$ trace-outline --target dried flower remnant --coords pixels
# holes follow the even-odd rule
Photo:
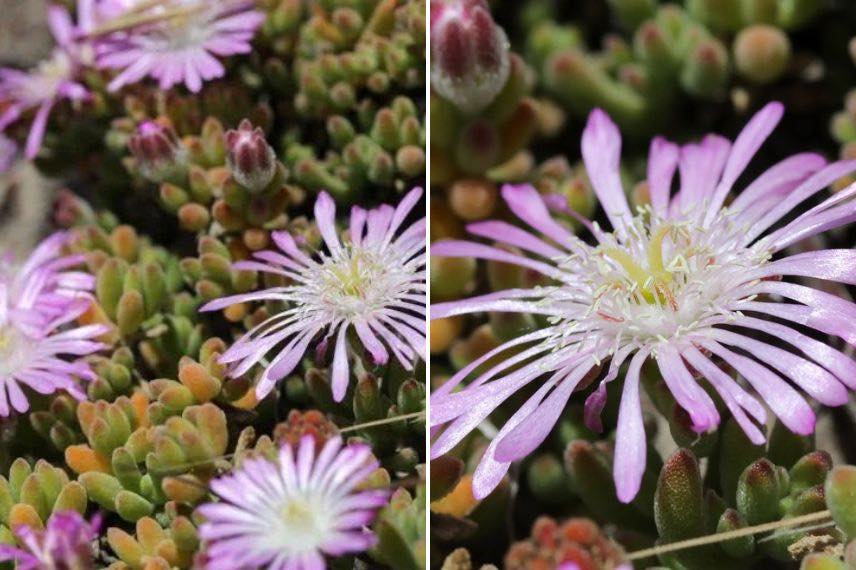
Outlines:
[[[652,141],[648,167],[651,207],[634,216],[630,210],[619,176],[621,138],[617,128],[601,110],[593,110],[582,137],[582,155],[594,189],[613,229],[609,233],[588,220],[580,220],[594,237],[595,245],[585,243],[550,216],[548,205],[562,209],[561,200],[542,196],[530,186],[506,186],[502,194],[514,214],[553,243],[503,221],[471,224],[470,233],[522,249],[532,255],[518,255],[493,246],[465,241],[439,242],[432,247],[433,255],[482,258],[515,264],[540,274],[553,283],[530,289],[511,289],[432,307],[432,319],[482,311],[521,312],[543,315],[550,325],[498,346],[457,373],[431,396],[431,422],[438,435],[431,450],[434,457],[448,451],[504,401],[537,378],[548,376],[532,397],[511,416],[489,446],[474,476],[475,495],[485,497],[496,485],[513,461],[525,456],[545,440],[573,392],[593,368],[607,362],[606,373],[586,403],[586,422],[598,430],[607,386],[627,363],[617,429],[614,476],[619,499],[627,503],[637,495],[646,461],[646,442],[640,404],[640,370],[646,359],[654,362],[697,434],[717,428],[720,414],[695,374],[709,382],[752,442],[762,444],[767,413],[758,395],[793,433],[808,434],[814,430],[815,414],[799,390],[827,406],[843,405],[856,385],[856,363],[841,352],[767,316],[856,342],[855,305],[821,290],[776,279],[781,276],[825,279],[856,284],[856,253],[852,250],[819,250],[781,258],[773,257],[798,241],[852,221],[856,185],[808,209],[778,229],[771,229],[797,206],[856,168],[856,161],[829,163],[811,152],[792,156],[765,171],[726,207],[725,202],[738,177],[781,118],[783,106],[772,102],[754,116],[733,143],[715,134],[681,148],[659,137]],[[513,347],[518,351],[455,392],[479,365]],[[734,368],[758,394],[750,394],[714,360]],[[791,346],[789,351],[757,338],[774,337]],[[670,196],[674,171],[680,170],[679,191]],[[780,302],[766,295],[777,295],[794,302]],[[528,362],[517,370],[507,371],[522,361]]]

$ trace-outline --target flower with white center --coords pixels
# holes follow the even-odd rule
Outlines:
[[[335,401],[344,399],[349,379],[349,331],[353,331],[376,364],[386,364],[390,351],[405,369],[411,370],[417,358],[425,359],[425,218],[420,219],[399,233],[405,220],[422,195],[422,190],[417,188],[410,191],[396,208],[387,205],[368,211],[356,206],[351,210],[349,239],[345,244],[340,241],[335,225],[336,205],[326,192],[320,193],[314,208],[315,220],[328,251],[313,258],[302,251],[292,236],[285,232],[273,232],[272,238],[279,250],[254,253],[256,260],[236,263],[234,268],[260,271],[286,277],[288,285],[218,299],[203,306],[202,311],[219,310],[238,303],[257,301],[284,303],[286,307],[249,331],[221,356],[220,361],[230,366],[230,374],[239,377],[272,353],[255,391],[259,400],[271,392],[278,381],[294,370],[315,338],[325,332],[324,344],[333,339],[332,389]]]
[[[502,194],[513,214],[544,237],[500,220],[471,224],[469,232],[527,252],[520,254],[482,243],[451,241],[432,245],[432,255],[474,257],[511,263],[544,275],[545,285],[528,289],[511,289],[432,307],[432,318],[487,311],[522,312],[544,316],[548,326],[498,346],[457,373],[431,396],[431,423],[437,436],[431,449],[434,456],[446,453],[514,393],[538,380],[534,394],[514,412],[490,444],[473,478],[476,497],[484,497],[498,484],[511,463],[533,451],[547,437],[575,389],[603,363],[605,371],[599,385],[586,402],[586,423],[598,429],[607,387],[627,363],[616,433],[614,476],[619,499],[627,503],[637,494],[647,458],[640,400],[640,368],[648,359],[656,366],[679,406],[687,412],[696,433],[715,429],[721,419],[707,388],[715,390],[752,442],[763,443],[766,411],[758,397],[796,434],[810,434],[816,417],[801,391],[827,406],[839,406],[848,401],[848,389],[856,389],[856,364],[849,356],[799,330],[809,328],[856,344],[856,305],[845,299],[780,277],[806,277],[856,284],[856,250],[821,250],[780,257],[786,247],[856,219],[856,184],[787,220],[788,213],[842,176],[856,170],[854,160],[826,164],[822,157],[808,153],[788,157],[758,177],[726,206],[726,200],[739,176],[783,115],[782,105],[772,102],[752,118],[734,142],[713,134],[681,148],[658,137],[652,142],[648,168],[651,205],[632,214],[619,175],[621,138],[617,128],[600,109],[592,112],[582,138],[582,154],[594,190],[613,229],[609,233],[588,220],[580,220],[592,235],[593,244],[582,241],[549,214],[548,205],[567,211],[555,197],[543,197],[530,186],[505,187]],[[495,357],[502,360],[463,385],[478,367]],[[725,371],[724,364],[739,372],[754,394]],[[671,193],[675,170],[681,174],[676,194]]]
[[[22,266],[15,266],[8,257],[0,260],[0,418],[11,414],[10,407],[21,413],[29,410],[29,403],[21,385],[26,386],[41,394],[50,394],[62,389],[79,399],[86,399],[78,384],[78,379],[91,380],[96,377],[82,357],[101,350],[104,346],[95,340],[108,329],[101,325],[71,326],[89,307],[92,301],[89,293],[94,287],[94,279],[91,275],[70,269],[84,262],[81,256],[60,257],[60,250],[69,238],[62,232],[45,239]]]
[[[31,110],[36,110],[25,146],[25,154],[27,158],[33,159],[40,150],[52,109],[61,100],[81,101],[88,96],[87,90],[76,80],[81,62],[82,48],[76,37],[81,29],[74,25],[68,12],[62,8],[54,6],[49,9],[48,23],[57,45],[50,58],[42,62],[36,67],[26,72],[10,68],[0,68],[0,100],[6,100],[10,103],[0,114],[0,133]]]
[[[357,490],[378,466],[368,446],[360,444],[344,445],[339,437],[328,440],[317,456],[315,439],[305,435],[296,449],[287,444],[281,449],[275,462],[262,458],[247,459],[237,470],[211,482],[211,489],[223,500],[199,506],[198,511],[205,519],[199,529],[200,536],[206,543],[207,569],[255,568],[316,570],[325,568],[324,555],[336,556],[367,551],[377,540],[367,527],[375,517],[377,509],[387,503],[387,490]]]
[[[109,89],[115,91],[127,85],[136,83],[148,76],[157,79],[161,89],[165,90],[182,83],[192,92],[199,92],[204,82],[224,76],[225,68],[218,58],[251,52],[251,40],[265,17],[252,0],[168,0],[156,3],[145,0],[102,0],[94,3],[93,12],[98,30],[108,30],[99,37],[97,45],[99,67],[122,70],[109,84]]]

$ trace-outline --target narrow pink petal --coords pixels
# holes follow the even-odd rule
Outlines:
[[[331,253],[335,253],[341,250],[341,245],[337,233],[335,221],[336,208],[335,203],[331,197],[327,192],[323,191],[319,193],[314,209],[315,220],[322,237]]]
[[[740,212],[754,202],[772,193],[776,193],[777,189],[790,184],[799,184],[806,178],[826,165],[826,160],[820,155],[813,153],[801,153],[789,157],[772,166],[752,182],[745,190],[741,192],[729,206],[730,211]]]
[[[547,258],[554,258],[564,256],[563,252],[524,230],[503,221],[486,221],[468,225],[467,229],[470,233],[506,244],[511,245]]]
[[[504,462],[517,460],[531,453],[547,438],[565,407],[572,393],[581,380],[591,369],[594,365],[592,360],[569,371],[565,371],[559,384],[554,390],[530,415],[527,419],[501,439],[496,449],[495,456],[498,461]]]
[[[334,401],[341,402],[345,396],[349,382],[349,371],[346,342],[347,324],[341,324],[336,340],[332,370],[332,389]]]
[[[774,346],[725,330],[718,329],[711,332],[713,337],[721,343],[742,349],[795,383],[815,399],[828,406],[837,406],[842,405],[848,401],[848,393],[845,387],[830,373],[816,364],[798,356]]]
[[[590,114],[582,136],[582,156],[593,188],[613,228],[619,232],[625,223],[633,218],[620,178],[621,136],[617,127],[602,109],[594,109]]]
[[[518,255],[498,248],[472,242],[453,240],[445,240],[431,245],[431,254],[443,257],[473,257],[488,260],[500,261],[529,268],[549,277],[561,280],[564,274],[553,266]]]
[[[542,197],[535,188],[528,185],[505,185],[502,189],[502,195],[509,207],[516,216],[532,227],[562,246],[569,247],[575,246],[580,240],[565,227],[552,218]]]
[[[735,182],[745,169],[751,160],[781,119],[784,112],[783,104],[776,102],[771,102],[753,116],[735,140],[721,179],[714,193],[704,223],[710,224],[724,203]]]
[[[750,272],[746,280],[752,279],[783,275],[810,277],[835,281],[852,285],[856,285],[856,250],[848,249],[830,249],[805,252],[775,261]]]
[[[713,341],[707,341],[700,343],[706,348],[724,360],[747,380],[788,429],[799,435],[808,435],[814,431],[816,417],[811,407],[800,394],[779,376],[760,364],[749,358],[733,352]]]
[[[618,499],[624,503],[632,502],[639,490],[647,461],[646,450],[647,445],[643,421],[639,388],[640,372],[642,364],[648,356],[648,351],[641,351],[636,353],[630,362],[626,375],[620,404],[615,446],[613,474]]]
[[[649,153],[647,171],[647,177],[652,208],[657,215],[662,218],[666,217],[670,199],[672,182],[679,158],[679,146],[661,137],[655,137],[651,143]]]

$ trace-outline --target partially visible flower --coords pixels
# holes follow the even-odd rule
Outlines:
[[[98,39],[98,63],[101,67],[122,70],[109,84],[109,89],[114,91],[149,76],[158,80],[161,89],[168,89],[182,82],[191,92],[198,92],[204,82],[224,75],[226,69],[217,58],[250,52],[252,38],[264,19],[264,14],[256,9],[253,0],[167,0],[155,3],[144,0],[102,0],[94,4],[94,17],[98,24],[98,29],[109,29],[116,24],[137,19],[139,23],[104,35]]]
[[[51,6],[48,15],[48,23],[57,45],[50,58],[42,62],[35,68],[27,72],[9,68],[0,68],[0,100],[5,100],[10,103],[0,115],[0,133],[30,110],[35,110],[35,116],[31,125],[25,148],[25,156],[30,159],[34,158],[40,150],[51,111],[58,102],[65,99],[76,101],[82,100],[88,96],[87,89],[77,81],[81,54],[81,45],[77,39],[80,29],[73,23],[69,14],[63,7]]]
[[[432,55],[431,79],[433,88],[441,95],[453,102],[465,112],[472,113],[478,112],[493,101],[506,84],[510,71],[510,45],[504,30],[494,22],[486,0],[431,0],[430,42]]]
[[[15,266],[9,256],[0,259],[0,418],[11,414],[10,406],[20,413],[29,410],[29,403],[20,385],[24,385],[41,394],[50,394],[58,390],[65,390],[79,399],[84,399],[85,395],[78,386],[78,379],[91,380],[96,378],[90,367],[81,357],[91,354],[104,347],[94,339],[108,331],[103,325],[69,326],[88,309],[92,301],[89,291],[94,288],[94,279],[91,275],[70,269],[84,262],[82,256],[60,256],[60,251],[69,238],[66,233],[57,233],[42,242],[23,265]]]
[[[11,167],[14,162],[17,151],[17,146],[14,142],[4,135],[0,134],[0,174],[7,172]]]
[[[787,220],[792,210],[856,167],[856,160],[826,164],[822,157],[808,153],[788,157],[758,177],[726,207],[726,200],[738,178],[781,118],[783,106],[772,102],[753,117],[734,142],[713,134],[681,148],[658,137],[652,143],[648,166],[651,206],[634,215],[628,205],[619,170],[621,141],[618,129],[600,109],[592,112],[582,138],[582,154],[591,182],[613,230],[610,234],[588,220],[580,219],[594,237],[594,246],[583,241],[550,215],[544,199],[532,186],[504,187],[503,195],[512,213],[544,237],[499,220],[470,225],[470,233],[524,250],[524,255],[481,243],[450,241],[432,245],[433,255],[475,257],[515,264],[544,276],[543,286],[529,289],[512,289],[432,307],[432,319],[485,311],[520,312],[542,315],[549,325],[501,345],[461,370],[432,394],[430,421],[438,436],[431,448],[434,456],[446,453],[513,394],[540,378],[536,392],[512,414],[486,451],[474,476],[474,494],[483,498],[497,485],[511,463],[536,449],[550,432],[572,394],[592,370],[606,363],[600,386],[586,401],[586,423],[598,430],[607,387],[626,366],[616,434],[614,477],[619,500],[629,502],[637,495],[646,463],[646,443],[640,401],[640,371],[646,359],[655,364],[679,406],[685,410],[698,434],[717,428],[721,416],[705,385],[716,391],[752,443],[763,443],[767,409],[720,365],[736,370],[791,431],[807,435],[814,430],[815,414],[798,389],[827,406],[843,405],[856,385],[856,363],[842,352],[797,330],[802,326],[856,344],[856,305],[820,289],[779,280],[782,276],[805,277],[856,284],[856,249],[819,250],[773,259],[788,246],[856,219],[856,184]],[[500,361],[463,386],[462,382],[489,359]],[[680,171],[679,190],[670,195],[675,169]]]
[[[206,518],[199,528],[199,535],[207,544],[208,568],[230,570],[238,568],[299,569],[321,569],[325,567],[324,555],[337,556],[366,551],[376,543],[376,538],[368,527],[388,498],[387,490],[357,490],[378,466],[368,446],[360,444],[344,445],[339,437],[329,440],[316,456],[315,439],[306,435],[294,449],[289,444],[282,447],[275,462],[262,458],[246,459],[240,468],[212,482],[210,487],[223,501],[201,505],[197,512]]]
[[[93,542],[97,537],[97,532],[100,525],[100,517],[96,516],[91,522],[87,522],[80,514],[74,511],[55,512],[50,518],[45,529],[34,529],[26,525],[15,528],[15,532],[21,543],[21,548],[8,545],[0,545],[0,561],[15,563],[15,568],[19,570],[88,570],[94,567],[93,552]]]
[[[237,182],[252,192],[258,192],[264,190],[271,182],[276,174],[277,166],[277,159],[274,149],[267,143],[263,130],[257,126],[255,130],[249,120],[244,119],[240,124],[238,129],[229,130],[225,136],[228,153],[227,158],[230,171]]]
[[[350,219],[350,240],[343,244],[339,238],[335,222],[336,208],[333,200],[325,191],[320,194],[315,205],[315,219],[328,251],[313,258],[299,249],[293,237],[285,232],[273,232],[272,237],[279,250],[254,253],[256,260],[236,263],[235,268],[271,273],[289,279],[288,285],[218,299],[203,306],[202,311],[219,310],[235,304],[254,301],[284,303],[286,308],[270,317],[232,345],[221,357],[221,362],[229,365],[232,376],[242,376],[272,352],[256,389],[259,400],[271,392],[277,381],[288,375],[300,362],[314,338],[324,333],[324,344],[333,339],[332,388],[336,402],[344,399],[349,379],[348,333],[351,329],[377,364],[386,364],[390,351],[406,369],[411,370],[417,357],[425,359],[425,218],[420,219],[399,234],[399,229],[423,193],[417,187],[407,194],[396,208],[386,205],[370,211],[354,206]]]
[[[139,125],[136,133],[130,137],[128,145],[136,161],[137,168],[145,178],[156,183],[177,179],[187,171],[187,153],[174,129],[170,126],[153,121],[145,121]]]

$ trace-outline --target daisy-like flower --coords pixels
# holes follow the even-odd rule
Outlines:
[[[65,390],[79,399],[86,399],[78,384],[78,379],[91,380],[96,376],[82,357],[102,349],[103,345],[94,339],[108,331],[103,325],[67,326],[81,316],[89,307],[92,301],[89,292],[94,288],[94,279],[91,275],[70,269],[83,262],[82,256],[60,256],[60,252],[69,237],[64,233],[57,233],[43,241],[23,265],[15,266],[9,256],[0,259],[0,417],[8,417],[11,412],[10,407],[19,412],[28,411],[29,403],[21,385],[27,386],[40,394],[51,394],[58,390]]]
[[[26,72],[10,68],[0,68],[0,101],[4,100],[10,103],[0,115],[0,133],[30,111],[36,110],[25,146],[25,156],[30,159],[34,158],[40,150],[51,111],[58,102],[64,100],[80,101],[88,96],[87,89],[76,80],[80,65],[81,47],[76,38],[81,29],[73,24],[70,14],[63,8],[54,5],[48,11],[48,23],[57,45],[50,58],[42,62],[35,68]]]
[[[431,423],[437,437],[431,449],[434,456],[446,453],[514,393],[538,380],[537,390],[504,424],[483,457],[474,477],[475,495],[483,498],[497,485],[512,462],[530,453],[547,437],[575,389],[601,364],[606,369],[598,387],[586,401],[586,416],[590,426],[599,427],[599,415],[606,399],[606,384],[616,379],[626,363],[615,444],[614,477],[619,499],[628,503],[637,494],[645,466],[646,444],[640,401],[640,370],[646,360],[655,365],[698,434],[716,428],[721,418],[707,389],[715,390],[750,439],[760,445],[767,416],[761,400],[796,434],[812,433],[816,416],[801,392],[831,407],[848,401],[848,389],[856,389],[856,363],[840,351],[799,331],[804,327],[856,343],[856,305],[824,291],[779,278],[806,277],[856,284],[856,250],[820,250],[784,257],[777,255],[790,245],[856,219],[856,184],[787,220],[795,208],[856,167],[854,160],[828,164],[818,155],[805,153],[785,159],[762,174],[725,206],[738,177],[781,118],[783,106],[772,102],[753,117],[734,142],[713,134],[681,148],[659,137],[652,142],[648,167],[651,205],[634,215],[628,204],[619,174],[621,138],[617,128],[600,109],[591,114],[582,138],[582,154],[592,185],[612,227],[611,233],[584,219],[594,244],[585,243],[549,215],[548,204],[532,186],[504,187],[503,195],[512,212],[537,234],[498,220],[469,225],[469,232],[525,251],[523,255],[481,243],[453,241],[432,245],[432,255],[478,257],[515,264],[545,276],[542,287],[507,290],[432,307],[432,318],[486,311],[522,312],[544,316],[549,325],[499,346],[457,373],[431,396]],[[483,362],[503,356],[500,363],[462,385]],[[724,363],[740,373],[754,394],[722,368]],[[676,168],[681,176],[676,194],[670,193]]]
[[[255,2],[251,0],[167,0],[157,3],[146,0],[102,0],[94,4],[93,13],[99,29],[122,28],[118,31],[105,33],[98,41],[98,63],[101,67],[122,70],[109,84],[109,89],[116,90],[149,76],[158,80],[161,89],[165,90],[182,83],[192,92],[199,92],[204,82],[224,76],[225,68],[217,58],[250,52],[252,38],[266,16],[255,8]]]
[[[207,542],[208,569],[254,568],[315,570],[325,568],[324,555],[338,556],[366,551],[376,543],[376,537],[366,528],[375,518],[377,509],[387,503],[387,490],[361,490],[356,489],[379,465],[371,457],[370,447],[360,444],[344,445],[339,437],[329,440],[317,455],[314,437],[304,436],[295,450],[288,444],[281,449],[275,462],[260,458],[246,460],[239,469],[212,482],[210,487],[223,501],[201,505],[197,510],[206,519],[199,529],[200,537]]]
[[[278,381],[286,376],[298,365],[314,338],[325,332],[323,346],[333,340],[332,389],[336,402],[343,400],[348,386],[349,372],[348,351],[350,330],[378,364],[386,364],[391,352],[404,368],[411,370],[417,357],[425,359],[425,218],[421,219],[399,233],[402,224],[422,195],[422,189],[416,188],[409,192],[397,207],[385,205],[370,211],[355,206],[351,211],[349,241],[341,243],[335,224],[336,208],[333,199],[325,192],[320,193],[314,208],[315,220],[328,251],[313,258],[299,249],[293,237],[285,232],[274,232],[271,237],[280,251],[265,251],[253,254],[257,261],[246,261],[235,264],[236,268],[272,273],[289,279],[288,285],[218,299],[205,305],[203,311],[219,310],[238,303],[257,301],[285,303],[286,307],[249,331],[221,356],[221,362],[229,365],[231,375],[241,376],[273,352],[255,389],[259,400],[270,393]]]
[[[97,516],[91,522],[87,522],[80,514],[74,511],[66,511],[53,514],[49,520],[45,529],[34,529],[26,525],[16,528],[15,532],[21,543],[21,548],[8,545],[0,545],[0,561],[14,562],[17,569],[22,570],[88,570],[93,567],[93,552],[92,543],[96,539],[101,517]]]

